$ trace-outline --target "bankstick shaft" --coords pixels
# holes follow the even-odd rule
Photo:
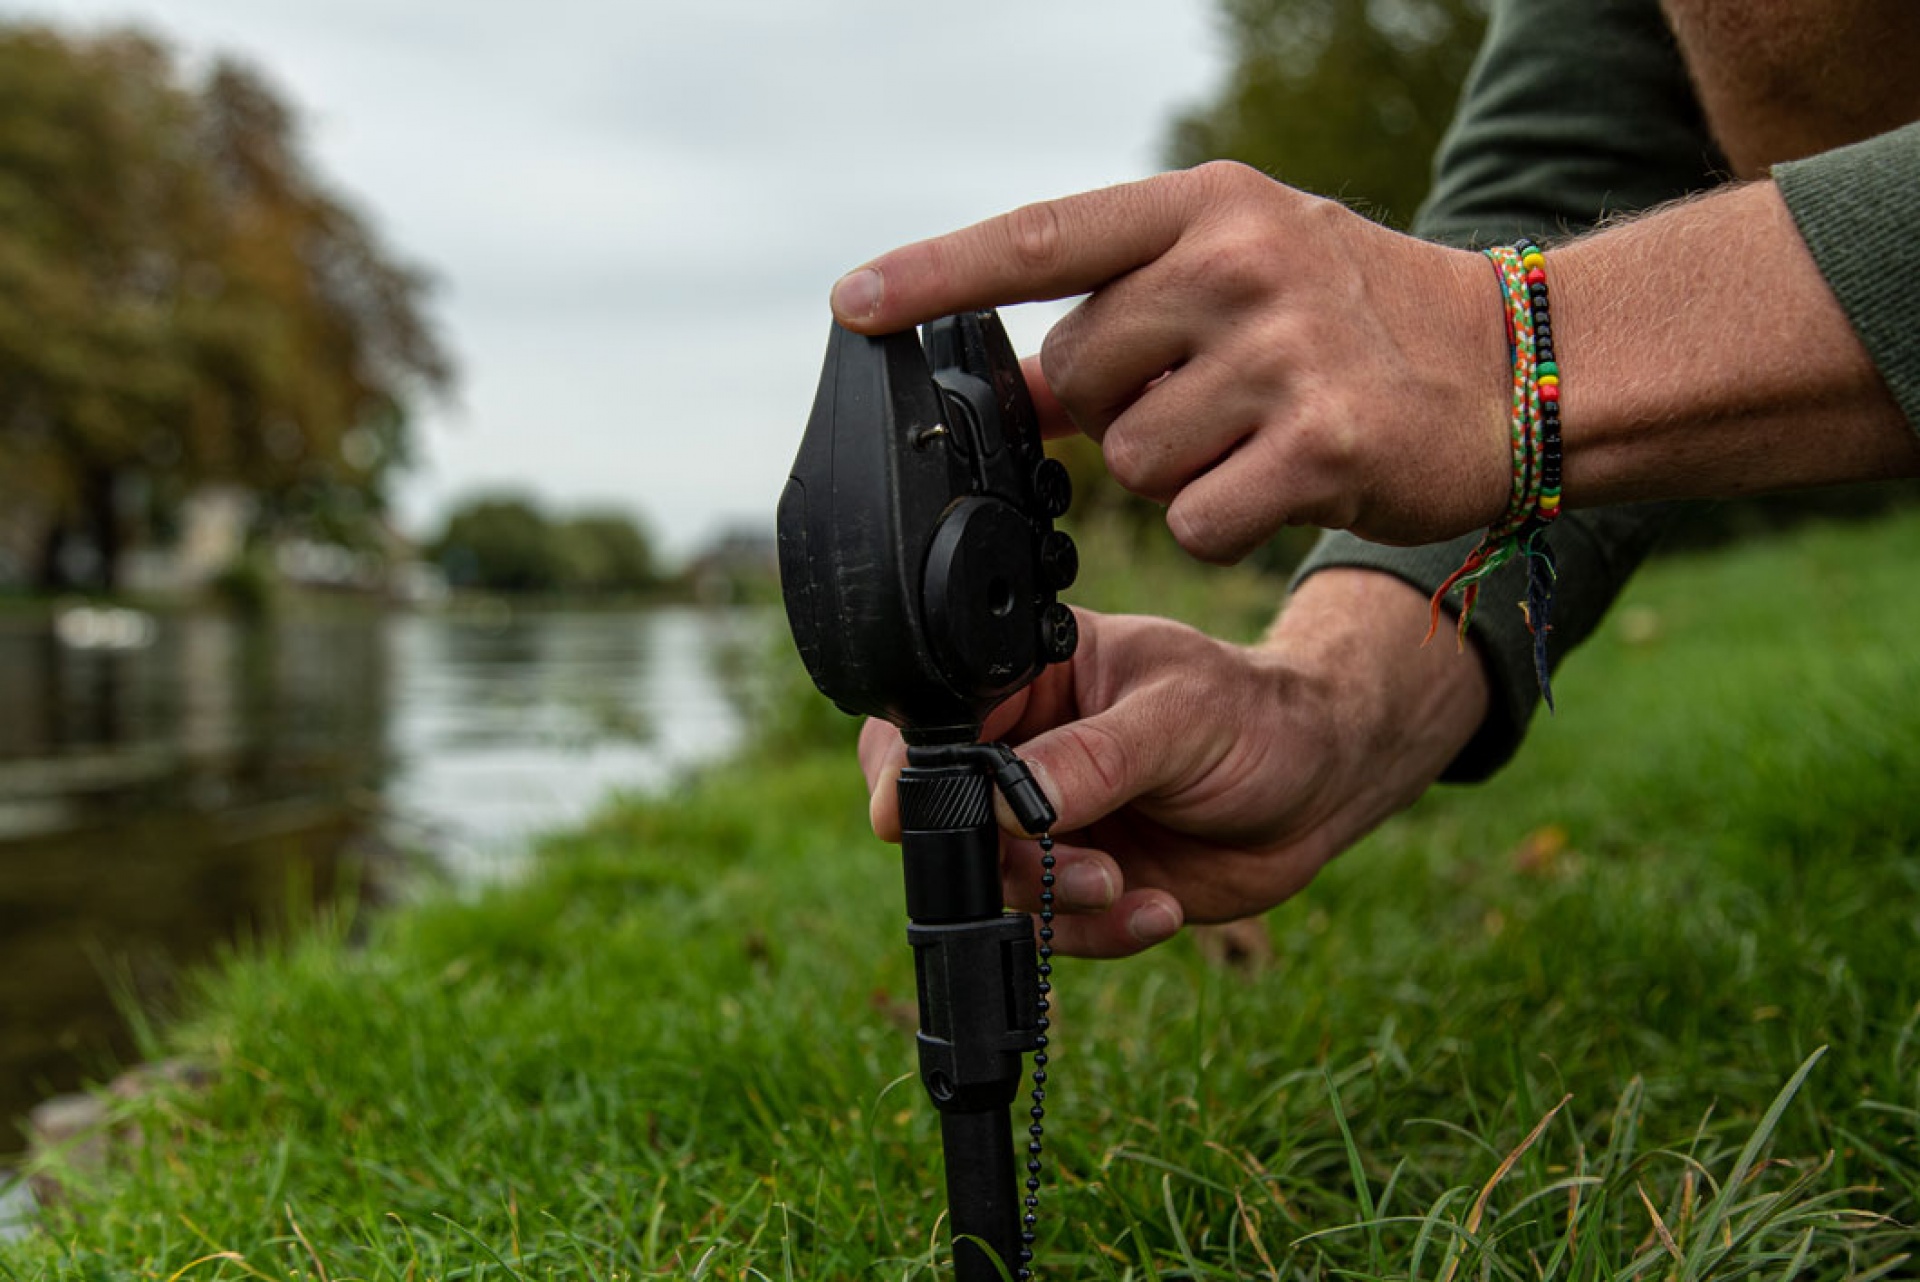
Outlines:
[[[992,809],[992,774],[973,760],[916,766],[912,752],[898,785],[910,941],[914,949],[920,1018],[918,1045],[921,1081],[940,1113],[950,1220],[958,1282],[994,1282],[1019,1272],[1023,1231],[1009,1109],[1022,1086],[1024,1054],[1036,1047],[1038,976],[1031,917],[1003,911],[998,836]]]

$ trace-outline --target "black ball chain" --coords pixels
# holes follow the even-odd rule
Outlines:
[[[1042,1160],[1049,1038],[1055,885],[1057,880],[1053,838],[1049,832],[1039,836],[1042,864],[1038,942],[1038,999],[1036,1047],[1033,1060],[1029,1135],[1020,1266],[1016,1275],[1020,1282],[1030,1282],[1034,1275],[1032,1264],[1037,1233],[1040,1180]]]

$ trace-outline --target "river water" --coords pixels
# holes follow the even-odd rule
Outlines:
[[[49,618],[0,619],[0,1154],[16,1145],[10,1124],[39,1098],[106,1070],[130,1049],[116,1000],[163,1001],[178,970],[239,935],[273,929],[293,906],[332,896],[343,884],[377,900],[422,861],[463,882],[510,876],[525,859],[530,834],[580,821],[613,790],[660,791],[688,767],[731,751],[743,730],[725,675],[766,642],[769,616],[741,611],[519,612],[498,608],[466,613],[387,613],[341,609],[252,626],[220,615],[163,616],[123,628],[58,627]]]

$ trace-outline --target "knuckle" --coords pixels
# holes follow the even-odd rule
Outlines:
[[[1053,769],[1055,777],[1067,776],[1062,782],[1064,795],[1097,805],[1104,812],[1132,798],[1128,788],[1134,772],[1135,754],[1126,742],[1109,727],[1098,721],[1079,721],[1061,728],[1060,734],[1069,764],[1067,769]]]
[[[1182,272],[1194,288],[1203,289],[1213,296],[1216,307],[1243,314],[1263,305],[1285,286],[1280,240],[1263,227],[1247,220],[1235,220],[1219,225],[1195,243],[1182,264]]]
[[[1169,507],[1166,516],[1166,523],[1173,538],[1184,551],[1198,560],[1213,564],[1227,564],[1233,559],[1225,555],[1221,547],[1217,515],[1199,504],[1177,503]]]
[[[1194,204],[1205,213],[1190,224],[1174,266],[1179,282],[1209,294],[1222,306],[1241,310],[1263,301],[1288,287],[1297,271],[1284,206],[1275,207],[1271,193],[1288,190],[1243,165],[1215,162],[1224,166],[1221,174],[1201,174]],[[1249,183],[1257,182],[1265,191],[1253,192]]]
[[[1141,433],[1116,431],[1110,428],[1101,443],[1103,459],[1111,476],[1123,488],[1141,497],[1156,498],[1160,492],[1157,461]]]
[[[1217,198],[1243,195],[1257,187],[1272,186],[1272,181],[1259,171],[1244,163],[1230,160],[1210,160],[1187,171],[1190,178],[1207,195]]]
[[[1008,247],[1015,262],[1026,271],[1041,274],[1049,273],[1060,265],[1065,251],[1065,234],[1059,209],[1055,202],[1039,202],[1016,209],[1006,217],[1004,228]]]
[[[1256,168],[1235,161],[1212,161],[1188,172],[1194,188],[1190,194],[1197,205],[1214,216],[1206,221],[1211,225],[1252,225],[1269,226],[1290,216],[1300,204],[1314,199],[1276,180]]]
[[[1357,521],[1361,484],[1367,473],[1367,433],[1355,409],[1333,396],[1307,391],[1286,430],[1272,432],[1276,447],[1267,459],[1270,472],[1288,477],[1298,519],[1329,529],[1348,529]]]
[[[1303,388],[1302,401],[1291,435],[1291,458],[1287,462],[1328,491],[1349,490],[1366,469],[1368,435],[1361,414],[1361,408],[1327,389]]]
[[[1182,549],[1197,560],[1213,565],[1228,566],[1238,563],[1259,544],[1264,535],[1257,522],[1243,512],[1226,510],[1218,503],[1184,502],[1177,500],[1167,510],[1166,522],[1171,535]],[[1276,519],[1275,525],[1285,523]]]

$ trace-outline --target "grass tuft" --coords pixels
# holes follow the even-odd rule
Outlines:
[[[1061,962],[1041,1258],[1048,1276],[1102,1279],[1870,1279],[1911,1274],[1920,1212],[1920,791],[1910,785],[1920,754],[1920,599],[1910,590],[1920,519],[1909,516],[1650,567],[1613,623],[1561,674],[1562,710],[1494,785],[1437,792],[1373,836],[1270,918],[1274,962],[1253,976],[1215,970],[1186,942],[1122,964]],[[208,972],[152,1046],[216,1065],[215,1086],[115,1103],[116,1157],[101,1171],[47,1159],[69,1192],[36,1233],[0,1245],[0,1277],[211,1279],[936,1278],[947,1253],[935,1122],[916,1085],[902,1011],[914,992],[894,854],[866,834],[864,792],[850,760],[796,735],[784,751],[709,772],[666,798],[615,800],[592,822],[544,843],[525,883],[395,910],[355,932],[323,919],[284,943],[241,946]],[[1226,626],[1242,627],[1250,585],[1233,578]]]

